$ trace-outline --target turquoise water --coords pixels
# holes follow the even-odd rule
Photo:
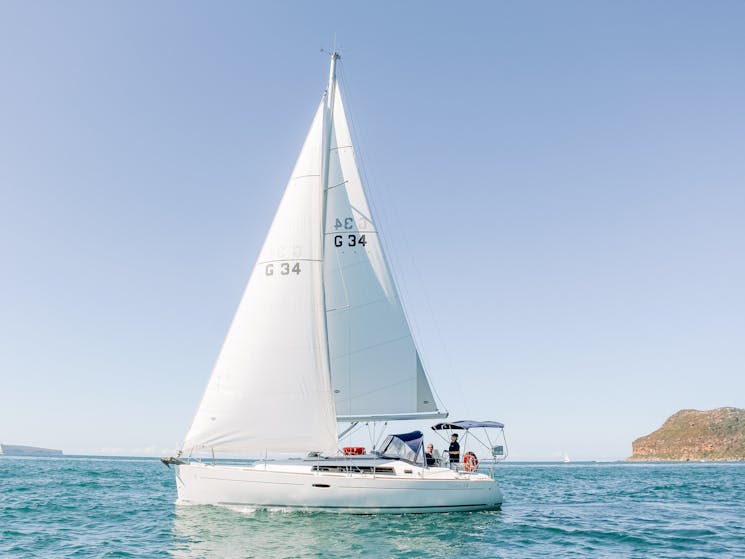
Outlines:
[[[553,558],[707,558],[745,558],[745,464],[502,464],[497,471],[506,498],[502,512],[409,515],[357,516],[271,511],[241,511],[214,507],[176,506],[173,474],[154,459],[76,458],[0,458],[0,558],[53,557],[172,557],[181,558],[316,557]]]

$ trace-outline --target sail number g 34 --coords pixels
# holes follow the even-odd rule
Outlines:
[[[334,235],[334,247],[340,247],[345,246],[354,247],[358,245],[366,246],[367,242],[364,234],[360,235],[348,234],[346,240],[345,240],[343,235]]]
[[[299,261],[293,264],[289,262],[270,263],[272,262],[266,264],[265,269],[265,276],[271,276],[275,275],[275,271],[279,275],[287,276],[291,273],[298,275],[300,274],[301,270]]]

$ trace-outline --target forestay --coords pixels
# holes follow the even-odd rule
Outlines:
[[[322,236],[323,190],[321,175],[324,119],[324,102],[317,112],[213,371],[201,403],[185,441],[184,449],[241,452],[329,450],[337,447],[335,411],[329,378],[325,324],[323,312],[322,261]]]
[[[330,147],[325,226],[325,260],[324,265],[325,297],[332,386],[335,394],[337,416],[339,420],[390,419],[413,417],[440,417],[448,415],[439,412],[385,258],[376,226],[364,193],[341,97],[337,88],[334,99]]]

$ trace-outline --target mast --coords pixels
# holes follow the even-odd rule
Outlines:
[[[322,169],[322,186],[324,193],[324,203],[323,207],[324,225],[325,227],[326,199],[326,192],[328,188],[329,169],[329,165],[331,141],[331,136],[333,128],[333,115],[336,86],[336,61],[341,58],[340,54],[334,50],[331,54],[329,81],[326,91],[326,118],[324,124],[324,143]]]
[[[329,81],[326,91],[326,112],[324,120],[322,155],[321,178],[322,201],[321,220],[321,262],[325,262],[325,251],[326,231],[328,184],[331,141],[333,126],[333,114],[336,86],[336,61],[341,58],[338,52],[334,50],[331,54]],[[323,327],[322,331],[325,339],[325,355],[326,371],[330,385],[333,391],[331,375],[331,359],[326,308],[326,291],[324,274],[321,274],[321,295]]]

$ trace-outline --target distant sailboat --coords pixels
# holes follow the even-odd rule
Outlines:
[[[491,475],[441,467],[425,467],[422,432],[391,435],[373,455],[355,447],[340,453],[336,421],[350,423],[447,417],[437,403],[411,333],[364,192],[336,76],[337,53],[332,54],[329,83],[315,116],[179,456],[163,461],[175,467],[180,502],[290,508],[359,513],[441,512],[495,509],[502,503],[502,493]],[[180,456],[198,452],[261,453],[310,452],[304,461],[262,461],[248,467],[183,460]]]
[[[563,456],[563,462],[566,463],[570,463],[571,461],[569,455],[565,452]]]

